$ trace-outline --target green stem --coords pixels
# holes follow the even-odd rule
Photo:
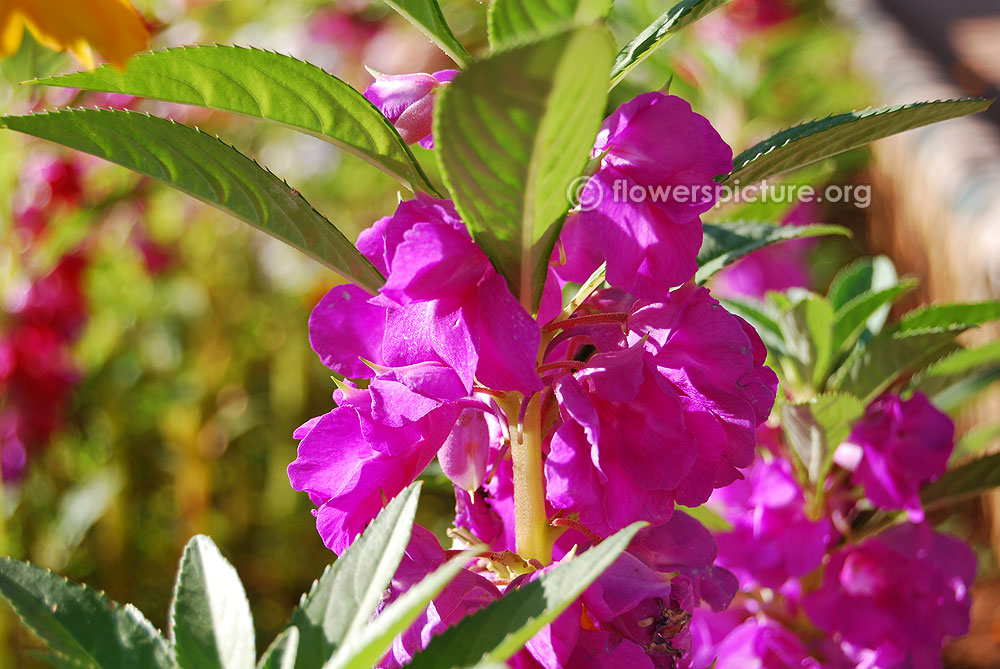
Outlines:
[[[521,428],[512,439],[511,449],[513,469],[516,550],[524,560],[537,560],[544,565],[550,563],[552,549],[546,512],[542,460],[541,395],[536,393],[529,401]]]

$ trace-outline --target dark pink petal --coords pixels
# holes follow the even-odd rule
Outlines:
[[[479,361],[476,371],[477,378],[488,387],[498,390],[513,391],[529,394],[543,388],[536,369],[536,365],[541,333],[539,325],[516,300],[510,292],[503,277],[492,270],[479,287],[475,308],[478,316],[479,336]]]

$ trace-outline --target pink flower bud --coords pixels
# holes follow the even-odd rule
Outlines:
[[[376,79],[364,92],[365,97],[375,105],[396,127],[404,141],[408,144],[420,143],[423,148],[432,149],[434,145],[432,135],[433,103],[435,90],[443,84],[450,83],[460,71],[448,69],[436,72],[432,74],[420,73],[397,75],[376,74]]]

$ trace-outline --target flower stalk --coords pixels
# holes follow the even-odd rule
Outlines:
[[[552,547],[545,506],[545,495],[543,475],[541,410],[541,394],[535,394],[528,401],[523,420],[511,445],[515,514],[515,530],[516,548],[519,555],[526,560],[535,559],[544,565],[551,562]]]

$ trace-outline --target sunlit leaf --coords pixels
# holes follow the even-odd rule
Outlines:
[[[411,190],[422,189],[433,193],[433,188],[411,152],[394,127],[360,92],[315,65],[284,55],[257,49],[235,46],[207,45],[175,48],[143,54],[130,59],[125,71],[106,65],[93,70],[36,80],[30,83],[131,95],[222,110],[277,123],[309,134],[330,142],[381,169]]]

